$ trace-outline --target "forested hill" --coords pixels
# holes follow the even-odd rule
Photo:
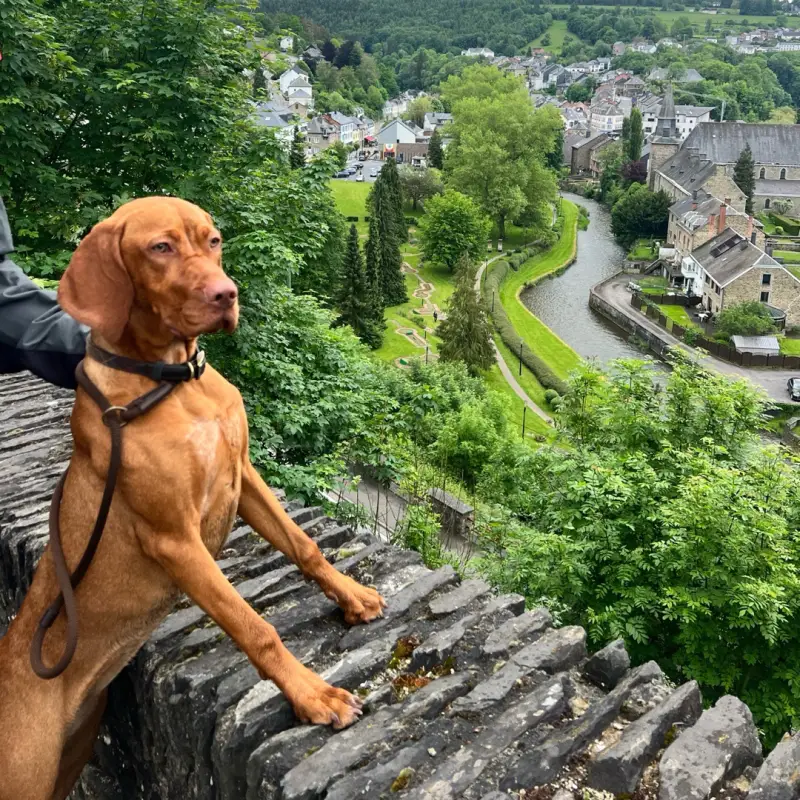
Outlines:
[[[369,48],[378,43],[384,43],[386,52],[393,52],[401,48],[413,50],[423,45],[441,52],[454,48],[485,46],[504,54],[521,52],[550,25],[551,19],[538,0],[510,0],[500,3],[495,0],[394,0],[261,0],[261,8],[264,12],[297,14],[327,28],[335,35],[359,40]]]

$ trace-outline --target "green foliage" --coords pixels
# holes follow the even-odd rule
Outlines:
[[[665,192],[651,193],[643,184],[633,183],[612,207],[612,231],[623,246],[627,248],[639,238],[662,238],[666,236],[669,211],[671,200]]]
[[[295,127],[289,158],[289,162],[292,169],[302,169],[306,164],[304,137],[300,134],[299,127]]]
[[[714,330],[716,335],[728,339],[732,336],[736,335],[753,336],[770,334],[776,331],[774,319],[765,305],[756,301],[751,301],[725,307],[716,318]]]
[[[407,118],[414,122],[418,127],[422,128],[424,124],[424,118],[426,114],[434,110],[434,106],[433,99],[426,94],[415,99],[408,105]]]
[[[571,380],[558,417],[561,439],[534,450],[518,448],[485,470],[480,490],[511,508],[519,521],[485,543],[484,572],[504,591],[520,591],[531,602],[546,602],[562,610],[564,621],[585,625],[594,646],[623,636],[635,663],[654,658],[677,680],[698,679],[708,700],[728,692],[743,697],[772,742],[800,719],[800,691],[797,684],[800,643],[794,612],[800,587],[800,553],[797,548],[799,475],[779,452],[761,447],[755,434],[765,406],[750,384],[705,371],[693,363],[678,361],[663,392],[654,392],[651,373],[642,362],[618,362],[607,372],[588,364]]]
[[[444,167],[444,151],[443,151],[441,135],[438,126],[434,131],[429,141],[428,160],[429,166],[441,171]]]
[[[442,361],[460,361],[474,374],[491,367],[495,362],[495,356],[491,341],[491,334],[485,310],[475,290],[475,270],[468,256],[463,256],[458,267],[456,289],[449,299],[446,318],[438,326],[437,333],[441,340],[439,354]]]
[[[567,89],[565,95],[566,100],[573,102],[589,102],[592,98],[595,88],[594,83],[587,80],[584,82],[571,84]]]
[[[641,158],[644,141],[644,137],[641,112],[638,108],[634,107],[631,112],[630,119],[630,126],[626,154],[629,161],[637,162]]]
[[[428,502],[422,501],[407,506],[404,518],[392,534],[392,543],[397,546],[419,552],[425,565],[431,569],[437,569],[449,562],[439,534],[441,524],[439,517],[433,510]]]
[[[402,188],[403,196],[411,200],[413,210],[417,210],[419,201],[424,201],[443,191],[444,187],[441,174],[436,168],[417,168],[410,165],[402,165],[398,171],[399,177]]]
[[[243,73],[257,66],[258,53],[247,46],[255,31],[237,2],[221,0],[212,6],[198,0],[166,0],[150,8],[114,0],[70,0],[50,4],[40,0],[0,0],[4,56],[0,73],[0,194],[4,197],[20,243],[35,244],[38,250],[57,249],[75,241],[81,231],[107,214],[121,199],[135,194],[178,193],[187,175],[207,168],[209,153],[237,146],[252,135],[249,121],[252,86]]]
[[[452,77],[443,85],[443,97],[454,115],[446,163],[448,185],[472,197],[497,224],[500,237],[505,238],[505,220],[542,228],[550,223],[550,203],[555,197],[555,176],[546,166],[546,156],[553,151],[564,125],[557,110],[549,106],[534,112],[522,81],[489,66],[476,65],[467,69],[458,77]]]
[[[702,336],[701,332],[696,328],[691,327],[687,327],[684,332],[683,339],[687,345],[691,346],[695,345]]]
[[[426,261],[444,265],[452,271],[465,254],[473,260],[477,260],[485,250],[491,224],[478,206],[469,197],[453,190],[447,190],[444,194],[433,197],[426,204],[426,215],[420,219],[421,250]]]
[[[338,139],[328,149],[333,155],[336,161],[336,165],[339,170],[343,169],[347,166],[348,156],[348,149],[346,145]]]
[[[397,305],[407,301],[405,281],[401,269],[402,260],[400,248],[401,242],[405,240],[405,222],[402,213],[402,197],[394,161],[390,160],[385,163],[369,195],[370,222],[367,249],[367,272],[372,282],[374,275],[380,276],[380,296],[385,306]],[[395,179],[385,178],[391,170]],[[397,180],[398,186],[393,192],[393,180]]]
[[[745,211],[750,215],[753,210],[753,196],[755,189],[755,168],[753,156],[749,144],[746,144],[739,156],[735,165],[733,178],[738,187],[743,191],[746,196],[746,200]]]
[[[337,305],[340,312],[338,323],[349,325],[358,338],[373,349],[378,349],[383,341],[384,322],[382,304],[376,301],[366,277],[359,241],[359,235],[355,225],[351,225],[339,289],[337,293]]]

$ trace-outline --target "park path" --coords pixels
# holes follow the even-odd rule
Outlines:
[[[494,349],[497,362],[503,377],[515,393],[532,412],[536,414],[548,424],[552,424],[552,418],[528,396],[516,379],[492,338],[492,345]],[[503,257],[502,253],[483,262],[476,275],[475,290],[480,299],[480,284],[483,273],[491,263]]]

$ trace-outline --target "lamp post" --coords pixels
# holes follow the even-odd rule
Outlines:
[[[519,375],[521,378],[522,372],[522,362],[521,357],[523,345],[524,344],[523,340],[520,341],[519,356]]]

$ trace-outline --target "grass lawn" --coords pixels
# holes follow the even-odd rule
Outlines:
[[[534,403],[544,410],[549,411],[547,403],[544,396],[545,389],[532,372],[523,364],[522,371],[522,375],[519,375],[519,363],[518,358],[498,335],[494,335],[494,340],[502,356],[513,373],[515,378]]]
[[[329,184],[338,210],[346,217],[351,216],[360,218],[356,224],[360,234],[367,234],[368,225],[364,221],[366,202],[371,184],[339,179],[332,179]]]
[[[483,375],[488,388],[495,390],[506,398],[506,414],[511,425],[521,438],[524,405],[522,400],[517,396],[506,381],[501,372],[499,366],[495,365]],[[525,420],[526,441],[532,434],[548,435],[553,432],[551,427],[535,413],[528,409]]]
[[[800,279],[800,264],[787,263],[785,265],[786,269],[799,279]]]
[[[800,264],[800,252],[781,250],[773,250],[773,256],[780,258],[787,264],[793,263],[794,264]]]
[[[544,34],[531,43],[531,47],[541,47],[546,50],[554,53],[560,51],[563,45],[564,39],[568,33],[567,24],[566,20],[554,20],[546,32],[550,37],[551,41],[549,45],[542,45],[541,40],[545,34]]]
[[[632,261],[640,261],[654,259],[657,254],[654,249],[652,241],[647,240],[638,240],[626,257]]]
[[[578,210],[576,205],[568,201],[563,202],[564,225],[561,237],[552,248],[531,258],[521,266],[518,272],[510,272],[500,288],[500,300],[515,330],[531,349],[547,362],[556,375],[563,379],[577,366],[580,360],[579,355],[529,311],[519,300],[518,295],[524,286],[558,270],[575,255]]]
[[[782,354],[795,356],[796,355],[800,355],[800,339],[793,338],[781,337],[779,340],[780,350]]]
[[[671,319],[678,324],[685,328],[694,328],[702,330],[691,318],[685,307],[674,305],[659,305],[660,309],[665,316]]]

